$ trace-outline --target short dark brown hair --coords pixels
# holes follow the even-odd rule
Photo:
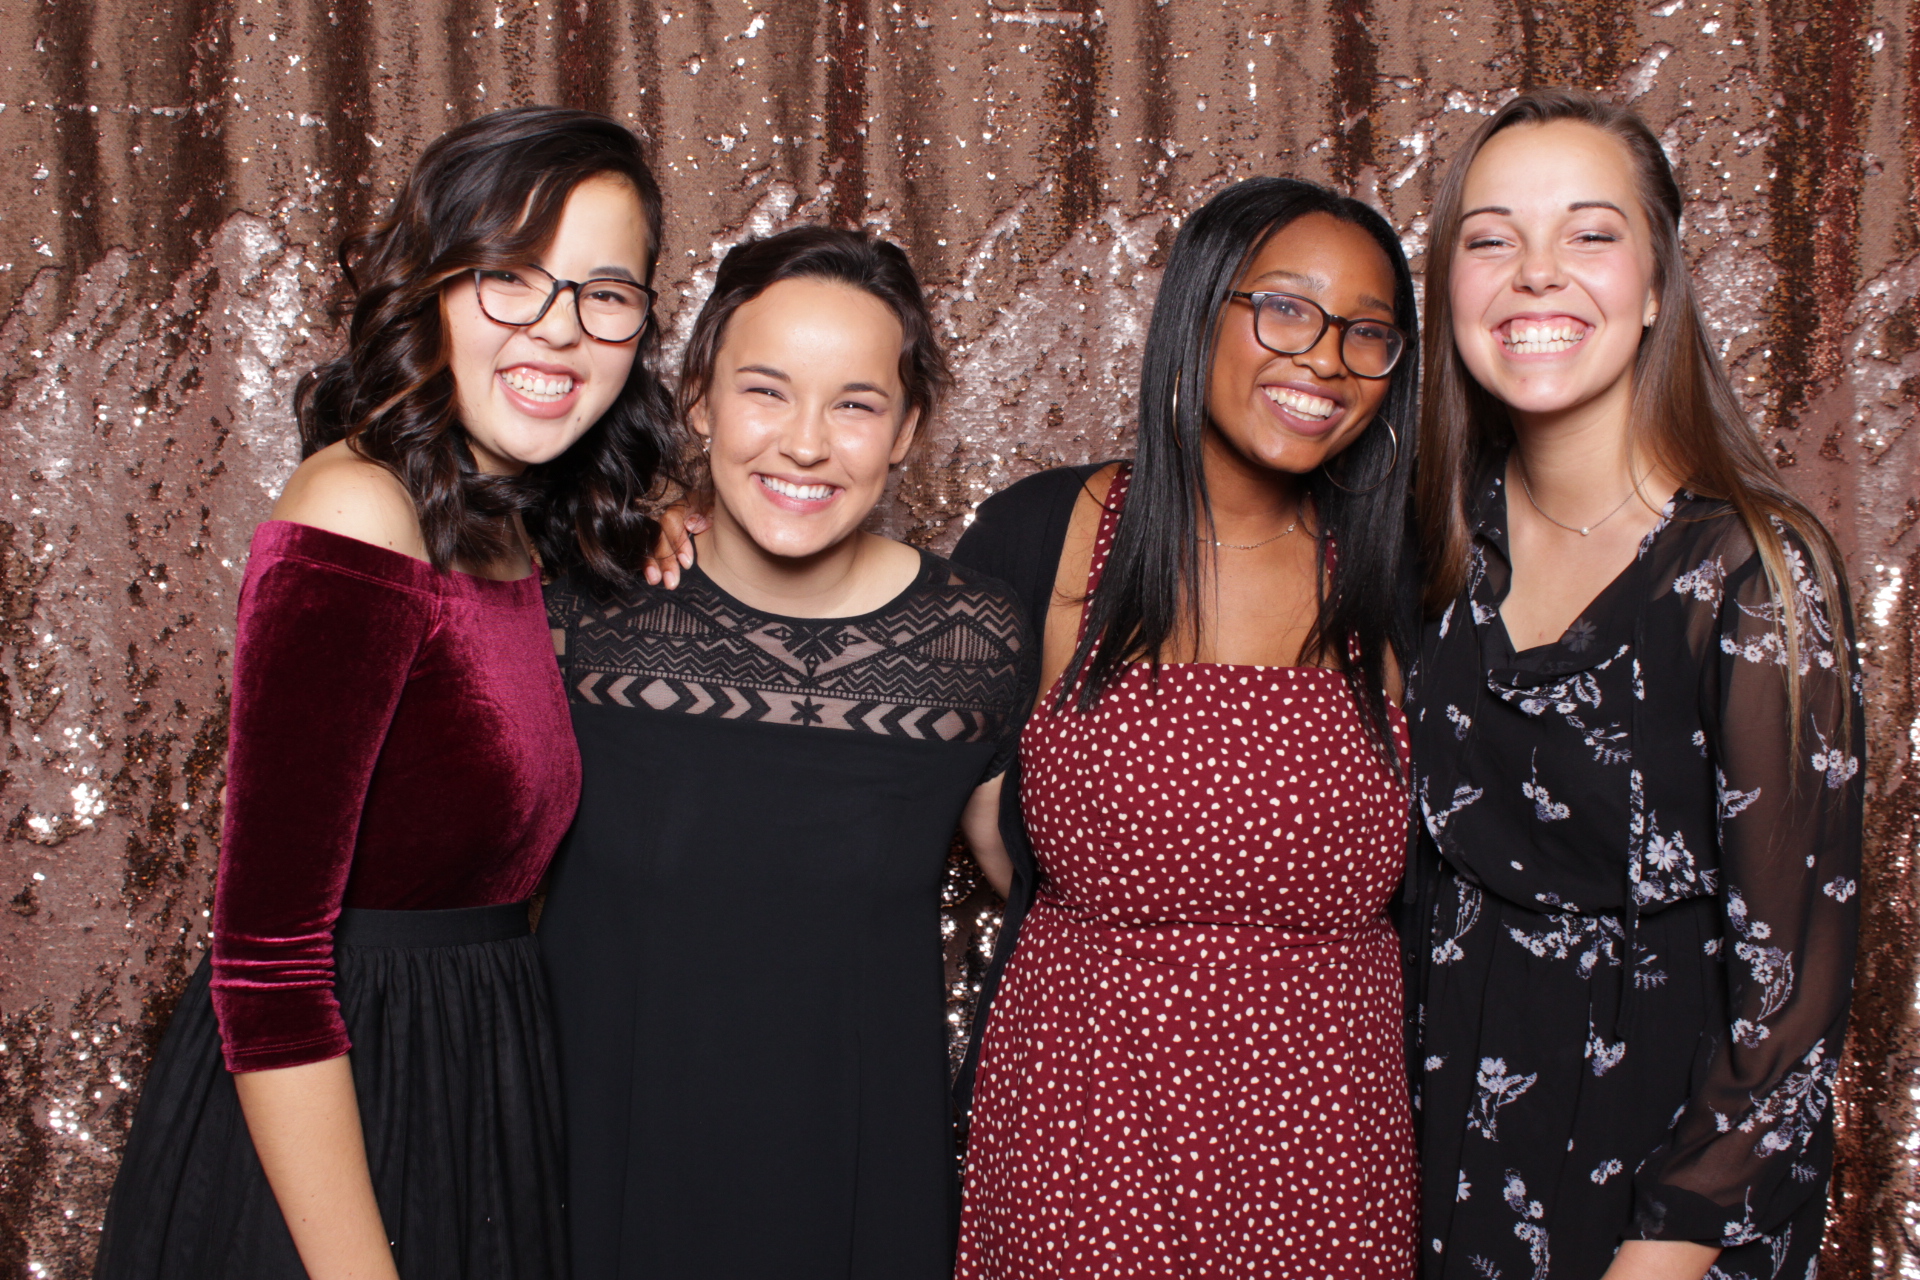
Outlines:
[[[903,328],[899,373],[910,409],[920,410],[916,443],[927,439],[927,421],[952,383],[951,373],[919,281],[905,253],[896,245],[869,233],[821,226],[802,226],[733,246],[719,264],[713,289],[694,323],[684,354],[677,395],[680,422],[685,425],[693,408],[708,394],[726,328],[736,310],[784,279],[814,279],[844,284],[864,291],[890,306]]]

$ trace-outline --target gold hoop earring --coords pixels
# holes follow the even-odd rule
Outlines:
[[[1172,395],[1171,408],[1172,436],[1173,442],[1177,451],[1184,451],[1184,445],[1181,438],[1181,430],[1179,418],[1179,400],[1182,374],[1182,370],[1176,370],[1176,380]]]
[[[1323,463],[1320,468],[1327,481],[1339,490],[1354,496],[1361,496],[1375,491],[1391,479],[1397,466],[1400,444],[1397,433],[1387,419],[1382,417],[1377,420],[1388,431],[1393,447],[1392,455],[1385,473],[1379,480],[1364,488],[1354,489],[1347,486],[1335,479],[1329,467]]]

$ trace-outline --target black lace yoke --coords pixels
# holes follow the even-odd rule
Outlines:
[[[595,600],[562,584],[549,590],[549,611],[571,699],[581,703],[869,733],[916,740],[1014,745],[1007,727],[1020,716],[1027,653],[1017,606],[1006,590],[928,554],[914,586],[876,612],[855,618],[804,619],[762,614],[727,595],[696,567],[676,592],[647,587],[623,599]],[[1004,755],[996,757],[993,772],[1005,766]]]

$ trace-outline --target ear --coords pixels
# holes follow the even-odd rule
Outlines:
[[[711,433],[711,418],[704,394],[688,408],[687,415],[688,426],[705,442],[709,442]]]
[[[920,415],[920,409],[916,407],[909,410],[896,434],[896,438],[889,455],[889,466],[900,464],[905,458],[914,440]]]

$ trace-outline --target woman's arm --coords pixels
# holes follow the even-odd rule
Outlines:
[[[1636,1177],[1638,1234],[1664,1241],[1717,1242],[1726,1248],[1775,1237],[1810,1199],[1823,1195],[1833,1163],[1832,1089],[1840,1064],[1853,975],[1862,835],[1861,715],[1845,600],[1822,601],[1802,568],[1810,552],[1796,538],[1784,547],[1796,574],[1789,602],[1801,621],[1797,708],[1792,700],[1776,602],[1756,554],[1727,573],[1721,598],[1698,601],[1702,609],[1718,606],[1717,626],[1706,632],[1711,677],[1702,691],[1706,749],[1716,768],[1721,922],[1718,950],[1727,971],[1727,1022],[1705,1030],[1712,1053],[1666,1144],[1647,1159]],[[1692,572],[1702,583],[1715,577],[1719,564],[1711,559]]]
[[[1719,1255],[1719,1248],[1688,1242],[1630,1240],[1623,1243],[1601,1280],[1703,1280]]]
[[[361,560],[381,554],[276,528],[259,539],[240,602],[234,666],[226,814],[214,910],[213,997],[224,1049],[257,1153],[308,1273],[316,1280],[386,1280],[397,1275],[373,1189],[347,1052],[351,1047],[334,992],[332,932],[343,902],[369,779],[416,655],[436,616],[431,599],[379,579]],[[332,449],[304,463],[275,509],[275,517],[404,554],[424,553],[405,493],[384,471]]]
[[[1000,810],[1003,787],[1006,775],[1003,771],[975,789],[964,808],[961,820],[962,833],[976,862],[987,881],[1002,898],[1008,897],[1013,877],[1013,863],[1000,829]]]
[[[304,1065],[238,1074],[234,1082],[254,1145],[306,1271],[313,1280],[399,1280],[371,1181],[349,1059],[339,1057]]]

